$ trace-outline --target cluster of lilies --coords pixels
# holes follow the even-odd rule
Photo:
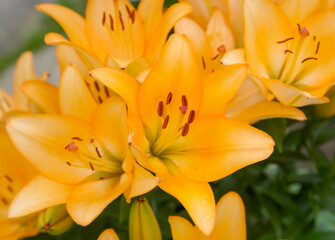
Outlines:
[[[241,198],[236,192],[229,192],[216,204],[210,182],[217,181],[251,164],[267,159],[273,152],[274,142],[270,136],[250,125],[264,119],[287,118],[302,121],[307,117],[298,107],[320,103],[319,113],[330,115],[335,113],[335,92],[332,88],[335,80],[335,24],[334,0],[310,0],[307,5],[301,0],[183,0],[163,11],[164,0],[141,0],[136,10],[128,0],[88,0],[85,18],[68,8],[54,4],[42,4],[35,7],[50,16],[60,24],[69,39],[57,33],[48,33],[45,37],[46,44],[55,45],[61,75],[58,87],[47,82],[48,73],[37,76],[34,69],[32,52],[25,52],[17,61],[14,73],[14,88],[13,96],[0,89],[0,239],[16,239],[35,235],[39,232],[59,234],[69,230],[74,222],[83,226],[89,225],[113,201],[122,194],[129,204],[134,197],[137,205],[130,217],[130,239],[161,239],[159,227],[150,207],[142,195],[159,188],[176,198],[187,211],[195,226],[182,217],[173,216],[169,218],[173,240],[198,239],[246,240],[245,209]],[[98,239],[119,239],[114,229],[106,229]]]

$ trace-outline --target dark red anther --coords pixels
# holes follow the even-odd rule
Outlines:
[[[188,101],[186,95],[182,95],[182,100],[181,98],[182,104],[182,106],[188,106]]]
[[[195,111],[193,110],[191,110],[189,114],[188,120],[188,124],[190,124],[194,121],[195,117]]]
[[[167,126],[169,122],[169,115],[167,115],[164,120],[164,122],[162,128],[165,129],[166,129]]]
[[[106,14],[107,13],[103,12],[102,23],[103,27],[105,25],[106,19]]]
[[[164,105],[163,101],[160,101],[158,107],[157,111],[158,115],[158,116],[162,117],[164,113]]]
[[[189,131],[189,124],[187,123],[183,126],[181,134],[184,138],[188,133]]]
[[[167,97],[166,102],[167,105],[171,103],[172,99],[172,94],[170,91]]]

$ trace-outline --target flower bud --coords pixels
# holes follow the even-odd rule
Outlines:
[[[38,227],[40,231],[40,232],[47,233],[51,235],[60,235],[64,233],[69,230],[72,226],[73,222],[71,218],[67,213],[65,205],[59,205],[57,206],[51,207],[46,209],[39,214],[37,222],[38,222]]]
[[[155,215],[148,202],[147,199],[141,197],[135,201],[132,205],[130,210],[129,225],[129,240],[160,240],[162,239],[160,230],[159,225],[155,216]]]

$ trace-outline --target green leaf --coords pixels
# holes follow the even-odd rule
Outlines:
[[[123,222],[127,222],[128,216],[129,216],[130,208],[131,205],[127,203],[125,198],[124,197],[123,195],[120,200],[119,207],[119,224],[122,224]]]
[[[335,238],[335,232],[315,232],[297,238],[294,240],[334,240]]]

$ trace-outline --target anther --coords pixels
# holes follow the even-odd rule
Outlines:
[[[319,60],[317,58],[313,57],[310,57],[303,59],[302,62],[303,63],[309,60]]]
[[[308,37],[310,34],[306,27],[303,27],[299,32],[300,36],[303,37]]]
[[[11,184],[13,181],[13,179],[9,176],[5,174],[4,176]]]
[[[98,101],[100,104],[104,102],[103,101],[101,97],[99,95],[98,97]]]
[[[8,201],[4,198],[3,197],[1,198],[2,202],[6,205],[8,205]]]
[[[95,150],[99,158],[103,158],[102,157],[97,147],[96,146]]]
[[[188,107],[186,106],[182,106],[178,108],[180,109],[179,110],[184,114],[186,114],[186,113],[188,109]]]
[[[90,167],[92,171],[95,171],[93,164],[90,162],[89,163]]]
[[[84,140],[79,137],[73,137],[72,140],[75,140],[82,141]]]
[[[125,7],[127,11],[129,18],[131,14],[131,12],[127,4],[125,4]]]
[[[78,151],[78,148],[74,142],[72,142],[68,145],[67,145],[65,149],[69,151],[70,152],[74,152]]]
[[[157,111],[158,115],[158,116],[162,117],[164,113],[164,105],[163,101],[160,101],[158,107]]]
[[[66,164],[70,167],[73,165],[71,163],[67,161]]]
[[[320,46],[320,40],[317,45],[316,51],[315,54],[318,54]]]
[[[210,59],[214,61],[215,60],[219,57],[219,54],[216,55],[212,58]]]
[[[279,41],[277,41],[277,44],[285,43],[286,42],[294,39],[294,37],[292,37]]]
[[[189,114],[188,120],[188,124],[190,124],[194,121],[195,117],[195,111],[193,110],[191,110]]]
[[[313,39],[313,41],[316,41],[316,36],[314,34]]]
[[[145,199],[142,197],[140,197],[137,201],[140,203],[145,202]]]
[[[165,129],[166,129],[167,126],[169,121],[169,115],[167,115],[164,120],[164,122],[162,128]]]
[[[188,133],[189,131],[189,124],[187,123],[183,126],[181,134],[184,138]]]
[[[105,25],[106,19],[106,14],[107,13],[103,12],[102,23],[103,27]]]
[[[202,55],[202,61],[203,69],[205,70],[206,69],[206,65],[204,57]]]
[[[166,100],[166,105],[170,104],[172,100],[172,94],[170,91],[169,93]]]
[[[108,98],[110,96],[108,88],[105,86],[104,87],[105,93]]]
[[[301,27],[299,23],[297,24],[299,32],[301,31]]]
[[[219,53],[224,54],[226,53],[226,49],[225,45],[222,45],[218,47],[217,50]]]
[[[110,25],[112,31],[114,31],[114,21],[112,15],[109,15]]]
[[[125,28],[124,23],[122,17],[121,11],[119,9],[119,18],[121,25],[123,31]]]
[[[93,143],[94,141],[93,137],[91,140],[90,138],[90,143]]]
[[[100,88],[98,82],[94,81],[95,89],[96,87],[97,92],[100,92]]]
[[[133,25],[135,22],[135,11],[134,9],[131,13],[130,17]]]
[[[293,54],[294,53],[290,50],[285,50],[284,52],[285,54],[289,53]]]
[[[11,186],[7,185],[7,188],[10,193],[13,193],[14,192]]]
[[[182,100],[181,98],[182,106],[188,106],[188,101],[186,95],[182,95]]]

